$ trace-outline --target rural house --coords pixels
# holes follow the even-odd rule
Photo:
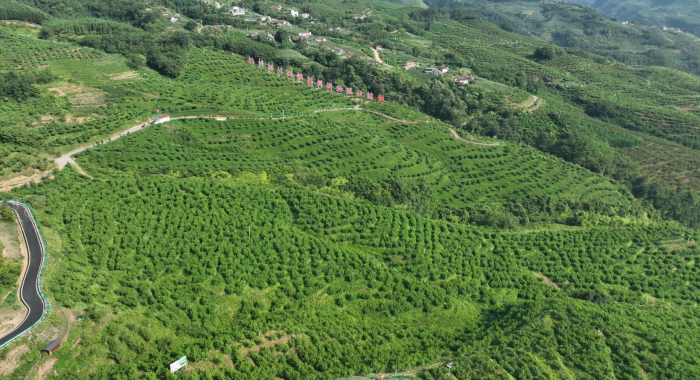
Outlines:
[[[346,57],[350,58],[354,57],[355,54],[351,52],[346,52],[345,55]]]
[[[406,61],[403,66],[404,69],[407,70],[417,68],[423,64],[421,62],[407,61]]]
[[[152,123],[153,124],[159,124],[164,123],[170,121],[170,116],[167,114],[162,114],[164,115],[159,115],[155,117]]]
[[[304,31],[297,34],[301,37],[307,38],[313,34],[309,31]]]
[[[302,13],[301,16],[302,18],[307,19],[311,16],[310,15],[309,13]]]
[[[237,6],[232,6],[229,10],[232,16],[245,15],[247,10],[243,8],[241,8]]]
[[[456,84],[461,85],[466,85],[472,82],[476,79],[476,75],[472,75],[462,74],[457,77],[454,81]]]
[[[344,50],[342,48],[336,47],[334,47],[331,49],[333,53],[340,55],[344,53]]]
[[[299,14],[298,11],[290,9],[286,14],[287,15],[294,17],[298,17]]]
[[[313,40],[316,42],[325,42],[326,40],[326,38],[322,37],[317,37]]]
[[[269,9],[275,11],[281,11],[282,7],[279,5],[273,5],[275,6],[270,6]]]
[[[442,66],[437,66],[436,69],[440,71],[440,74],[444,74],[448,72],[449,70],[449,68]]]

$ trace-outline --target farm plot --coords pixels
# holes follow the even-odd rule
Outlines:
[[[326,112],[286,121],[234,120],[225,122],[191,119],[181,120],[157,127],[83,154],[79,162],[89,173],[116,174],[123,172],[195,176],[217,176],[221,173],[230,173],[234,178],[244,172],[283,175],[296,172],[290,165],[327,178],[339,176],[350,178],[361,176],[378,180],[400,178],[429,186],[440,203],[457,207],[537,196],[579,201],[592,201],[624,207],[631,202],[621,189],[602,177],[532,150],[511,145],[495,147],[476,146],[456,140],[444,125],[437,123],[394,123],[371,113],[347,112]]]

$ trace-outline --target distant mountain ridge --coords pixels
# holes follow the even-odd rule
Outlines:
[[[693,34],[700,35],[700,1],[693,0],[596,0],[579,0],[567,2],[573,2],[588,6],[608,15],[616,18],[634,20],[643,24],[654,25],[665,25],[670,27],[686,29]]]

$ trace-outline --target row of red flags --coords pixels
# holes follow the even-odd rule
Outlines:
[[[352,95],[354,90],[348,86],[345,90],[346,95]],[[323,88],[323,80],[316,80],[316,84],[317,88]],[[274,72],[274,68],[273,64],[267,64],[268,72]],[[297,73],[295,78],[299,81],[303,81],[303,76],[301,73]],[[312,77],[307,77],[307,85],[313,85],[314,81]],[[325,84],[327,90],[333,90],[333,84],[329,82]],[[343,87],[339,85],[335,85],[335,89],[338,93],[343,91]],[[291,70],[286,70],[286,76],[292,78],[294,74]],[[362,97],[364,92],[358,89],[355,93],[357,97]],[[258,62],[258,67],[263,68],[265,64],[261,58]],[[366,94],[367,100],[373,100],[373,95],[371,92]],[[380,102],[384,102],[384,95],[378,95],[377,100]],[[283,68],[278,66],[277,71],[277,75],[282,75]],[[254,58],[248,58],[248,64],[254,65],[255,63]]]

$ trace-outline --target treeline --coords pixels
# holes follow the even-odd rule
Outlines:
[[[190,44],[190,34],[185,31],[179,31],[156,33],[149,32],[117,22],[94,19],[77,19],[79,20],[61,21],[49,24],[46,28],[41,31],[40,37],[46,39],[57,37],[62,40],[75,41],[82,45],[104,51],[108,53],[119,53],[127,57],[132,68],[137,68],[145,63],[153,69],[168,77],[174,78],[180,75],[184,69]]]
[[[0,0],[0,20],[16,20],[39,24],[42,24],[51,18],[49,15],[33,7],[19,2],[15,0]]]
[[[30,98],[40,97],[40,90],[33,84],[44,84],[49,83],[56,78],[49,70],[39,70],[37,71],[12,71],[5,73],[0,73],[0,98],[4,98],[13,100],[17,102],[23,102]]]

